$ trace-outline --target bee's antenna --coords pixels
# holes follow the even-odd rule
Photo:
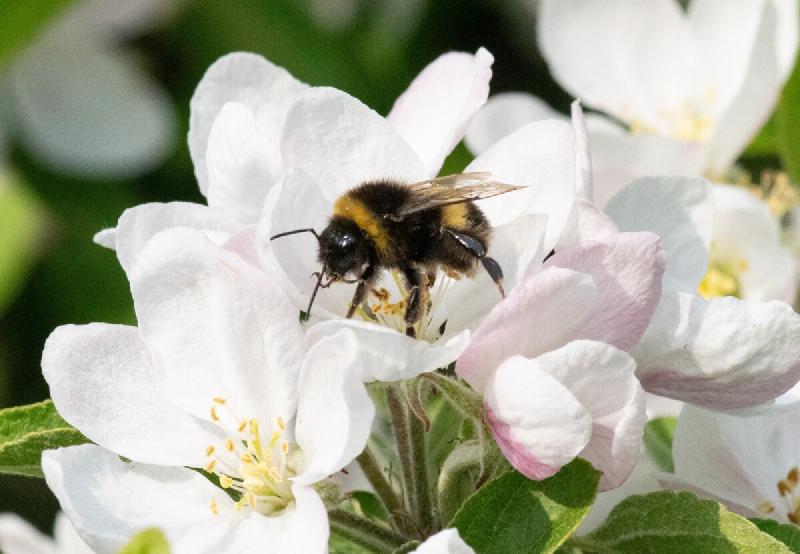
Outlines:
[[[317,292],[321,285],[321,282],[326,272],[326,266],[324,263],[322,269],[318,274],[317,282],[313,290],[306,312],[304,320],[307,322],[310,318],[310,312],[316,296]]]
[[[305,228],[299,229],[279,233],[269,238],[272,240],[286,236],[306,232],[310,232],[315,236],[318,241],[320,240],[318,233],[312,228]]]

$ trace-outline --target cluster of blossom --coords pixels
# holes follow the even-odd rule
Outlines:
[[[780,219],[747,187],[711,183],[731,176],[732,164],[773,107],[797,48],[796,1],[694,1],[686,14],[674,1],[631,2],[541,0],[540,44],[559,83],[588,105],[616,118],[584,117],[578,101],[566,119],[527,95],[499,95],[487,102],[493,57],[486,51],[444,54],[424,69],[385,118],[341,90],[307,86],[256,54],[228,54],[208,69],[191,100],[189,147],[199,186],[209,205],[178,202],[137,206],[122,213],[116,228],[100,231],[95,241],[115,250],[130,282],[138,327],[97,323],[57,328],[47,341],[41,365],[58,412],[95,443],[45,452],[41,463],[49,486],[84,541],[96,552],[116,552],[139,528],[161,527],[175,552],[325,552],[329,539],[328,492],[335,477],[365,449],[377,412],[365,384],[407,380],[455,364],[455,371],[482,399],[484,420],[509,464],[530,479],[547,479],[578,456],[602,472],[600,491],[669,487],[687,488],[720,500],[736,511],[796,522],[794,495],[800,451],[790,420],[800,409],[791,394],[770,406],[800,380],[800,318],[787,303],[796,296],[796,257],[781,241]],[[371,298],[379,318],[344,318],[355,285],[337,284],[322,291],[307,322],[301,320],[319,267],[312,235],[297,235],[273,242],[268,237],[294,228],[324,228],[336,198],[356,184],[381,178],[411,183],[434,177],[463,136],[477,156],[465,169],[527,188],[480,202],[494,229],[490,250],[505,272],[503,300],[486,274],[462,280],[439,274],[431,291],[429,310],[414,339],[406,336],[403,316],[390,308],[403,300],[403,285],[386,273],[387,298]],[[685,402],[675,439],[675,474],[652,474],[646,459],[639,465],[649,394]],[[432,534],[417,552],[470,552],[454,529]]]

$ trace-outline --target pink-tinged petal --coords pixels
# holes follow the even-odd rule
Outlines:
[[[251,223],[256,221],[261,212],[267,192],[280,178],[280,164],[269,158],[274,147],[258,129],[254,111],[246,104],[239,102],[228,102],[221,109],[210,130],[206,154],[206,163],[208,182],[206,193],[209,206],[223,210],[238,220]]]
[[[708,151],[708,145],[700,143],[680,141],[666,137],[615,132],[599,131],[590,125],[590,137],[594,183],[594,201],[601,207],[606,206],[610,199],[620,192],[631,182],[642,177],[663,175],[692,177],[702,174]]]
[[[262,268],[258,250],[258,244],[257,229],[256,225],[250,225],[242,229],[229,237],[223,245],[224,249],[235,253],[240,257],[251,264],[255,268],[260,269]]]
[[[226,236],[240,229],[243,224],[223,211],[198,204],[183,202],[172,202],[168,203],[152,203],[144,204],[125,210],[120,217],[113,235],[115,248],[121,265],[126,272],[130,271],[148,240],[160,231],[175,227],[188,227]],[[107,229],[102,237],[95,236],[95,241],[107,247],[110,234]]]
[[[608,240],[620,232],[611,218],[591,202],[583,198],[577,198],[574,203],[566,226],[560,237],[555,249],[556,251],[587,241]]]
[[[666,268],[663,282],[665,290],[692,291],[696,289],[707,269],[713,225],[714,200],[711,185],[706,179],[675,177],[646,177],[635,181],[610,200],[606,207],[606,212],[623,231],[650,231],[659,235],[666,257]]]
[[[582,108],[579,100],[575,100],[571,105],[571,123],[575,138],[574,146],[576,159],[576,196],[593,201],[594,197],[592,175],[592,167],[588,136],[587,124],[585,120]]]
[[[475,554],[475,551],[461,539],[460,535],[456,529],[445,529],[427,538],[417,549],[412,552],[415,554]]]
[[[644,393],[634,373],[636,366],[632,356],[605,343],[582,340],[572,342],[556,351],[548,353],[535,359],[544,365],[547,372],[565,386],[587,411],[593,420],[592,437],[579,455],[588,460],[603,473],[600,483],[600,490],[609,490],[622,484],[634,468],[642,446],[642,437],[646,418]]]
[[[501,139],[527,124],[537,121],[548,119],[564,119],[564,115],[555,110],[538,98],[527,93],[511,92],[492,95],[471,121],[464,139],[465,143],[469,150],[476,155],[480,155]]]
[[[444,337],[435,342],[408,338],[404,333],[373,323],[349,319],[337,319],[314,324],[306,333],[306,340],[311,346],[325,337],[338,333],[344,327],[353,332],[357,339],[358,350],[357,354],[363,369],[361,377],[362,382],[382,381],[389,382],[412,378],[422,373],[446,367],[460,356],[469,342],[469,331],[463,331],[451,337]]]
[[[474,55],[460,52],[452,52],[442,55],[424,69],[397,100],[387,118],[416,153],[425,166],[429,176],[436,176],[445,158],[460,141],[472,116],[485,103],[489,93],[489,82],[492,75],[491,66],[494,60],[491,54],[481,47]]]
[[[372,180],[387,179],[409,183],[423,180],[428,177],[425,167],[417,155],[388,121],[356,99],[339,90],[328,88],[316,88],[307,92],[292,108],[287,116],[281,145],[284,170],[299,169],[304,171],[322,187],[327,197],[332,199],[361,183]]]
[[[599,293],[599,305],[584,323],[580,332],[580,338],[598,340],[612,345],[622,350],[630,350],[638,341],[645,331],[661,296],[661,283],[664,270],[664,254],[658,237],[651,232],[620,233],[605,240],[582,243],[558,251],[545,263],[545,267],[562,267],[591,275]]]
[[[241,417],[254,417],[263,422],[272,422],[278,415],[289,421],[296,409],[296,385],[305,349],[297,310],[277,282],[234,253],[212,244],[202,233],[188,229],[165,230],[152,239],[142,253],[131,277],[131,286],[141,334],[152,354],[166,393],[179,405],[199,417],[208,418],[215,396],[229,400],[231,409]]]
[[[550,374],[554,363],[565,361],[558,350],[532,359],[516,356],[510,358],[500,365],[488,381],[485,393],[485,409],[486,419],[498,445],[513,467],[531,479],[541,480],[551,476],[577,456],[589,442],[592,432],[592,416],[564,384]]]
[[[574,134],[570,125],[563,121],[550,121],[532,122],[504,138],[469,164],[465,171],[489,171],[495,180],[511,184],[525,186],[526,189],[512,192],[481,201],[480,207],[495,226],[506,223],[520,216],[535,213],[548,214],[547,232],[544,245],[546,253],[554,247],[567,221],[575,194],[575,167]]]
[[[147,527],[158,527],[163,531],[170,545],[170,551],[176,554],[223,552],[240,516],[229,496],[197,471],[181,467],[168,467],[124,462],[114,453],[93,445],[84,445],[43,452],[42,467],[48,485],[83,540],[96,552],[106,554],[118,552],[134,534]],[[214,515],[208,504],[213,500],[226,515]]]
[[[7,554],[72,554],[70,553],[59,553],[53,540],[43,534],[31,524],[13,513],[0,513],[0,550]]]
[[[250,108],[255,115],[258,130],[268,145],[272,145],[268,158],[262,162],[273,170],[280,170],[280,138],[286,114],[293,103],[308,87],[294,78],[289,73],[256,54],[239,52],[223,56],[209,67],[195,91],[190,104],[191,113],[188,140],[190,152],[201,193],[206,194],[209,188],[209,179],[206,157],[212,125],[225,104],[229,102],[241,102]]]
[[[302,367],[299,385],[300,394],[295,431],[297,443],[303,452],[305,463],[302,473],[294,478],[295,482],[309,485],[333,475],[352,461],[363,451],[370,434],[375,413],[375,408],[362,381],[362,362],[358,356],[358,346],[355,335],[349,330],[343,329],[333,335],[321,339],[311,347]]]
[[[707,301],[696,295],[685,293],[665,293],[642,340],[632,352],[638,364],[637,375],[646,391],[689,402],[712,409],[725,410],[754,406],[773,399],[790,389],[800,378],[800,317],[787,304],[778,301],[766,302],[743,301],[732,297],[718,298]]]
[[[710,139],[709,169],[718,174],[723,174],[739,156],[742,151],[770,116],[779,98],[783,82],[776,48],[777,12],[772,1],[763,1],[763,9],[747,61],[747,69],[735,96],[728,105],[724,113],[720,114],[720,119]]]
[[[561,347],[579,337],[582,330],[600,304],[601,293],[589,275],[567,269],[552,267],[542,272],[527,278],[510,292],[506,299],[498,304],[486,317],[472,337],[468,346],[457,361],[456,372],[476,390],[483,391],[492,372],[509,357],[517,354],[530,358]]]
[[[42,363],[43,373],[58,411],[66,420],[94,442],[123,456],[142,462],[200,467],[206,462],[204,447],[221,440],[216,428],[190,415],[171,403],[158,383],[147,347],[141,340],[135,327],[95,323],[87,325],[58,327],[45,342]]]

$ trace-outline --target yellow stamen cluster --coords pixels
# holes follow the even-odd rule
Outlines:
[[[396,270],[389,273],[394,281],[400,298],[393,302],[392,293],[385,288],[372,289],[366,308],[360,305],[355,312],[365,321],[371,321],[404,333],[406,329],[405,314],[408,303],[409,292],[401,275]],[[430,294],[426,294],[422,299],[427,305],[422,318],[415,326],[416,336],[420,338],[425,338],[428,327],[430,313]],[[439,279],[437,285],[441,282],[447,279]]]
[[[634,134],[666,134],[680,141],[705,143],[710,140],[716,121],[709,114],[709,109],[716,99],[716,95],[714,89],[708,89],[700,102],[685,101],[677,107],[661,109],[657,113],[657,121],[648,123],[632,115],[626,118],[629,122],[629,131]]]
[[[269,435],[269,439],[265,443],[258,420],[251,418],[240,418],[230,408],[224,398],[215,397],[211,409],[211,419],[222,427],[229,435],[220,446],[209,445],[205,451],[208,460],[203,470],[216,476],[222,488],[233,492],[238,496],[236,510],[250,509],[266,515],[278,514],[293,500],[290,477],[294,474],[288,463],[289,445],[282,437],[286,428],[286,422],[280,417],[276,419],[276,430]],[[214,515],[219,513],[217,502],[213,499],[209,506]]]
[[[740,296],[741,290],[741,284],[740,280],[741,274],[748,269],[748,264],[746,260],[738,259],[731,262],[713,261],[709,264],[709,267],[699,286],[697,291],[699,295],[706,299],[727,296]]]
[[[795,524],[800,523],[800,495],[796,494],[797,487],[800,480],[800,471],[796,465],[790,469],[785,478],[778,481],[777,488],[779,496],[784,500],[787,511],[787,516],[790,521]],[[757,505],[757,513],[764,515],[769,515],[775,512],[776,508],[774,504],[768,500],[764,500]]]
[[[780,171],[763,171],[759,184],[749,186],[748,190],[756,196],[764,201],[775,216],[781,217],[793,209],[800,204],[800,195],[787,174]]]

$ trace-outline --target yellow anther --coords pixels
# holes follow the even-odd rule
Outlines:
[[[207,472],[212,473],[214,470],[216,466],[217,462],[216,460],[211,460],[205,465],[204,470]]]
[[[225,442],[225,447],[229,452],[233,452],[235,450],[235,446],[233,441],[231,438],[227,438]]]
[[[205,454],[206,452],[206,456],[211,456],[213,455],[215,451],[215,447],[213,445],[209,445],[206,449]]]
[[[254,462],[252,455],[249,453],[244,453],[240,456],[240,460],[245,464],[253,464]]]
[[[800,479],[800,472],[796,466],[791,469],[787,475],[787,481],[788,481],[794,484],[797,484]]]
[[[210,414],[211,420],[215,422],[220,420],[216,410],[216,406],[212,406],[210,410]]]
[[[242,420],[237,428],[237,431],[241,433],[242,431],[243,433],[248,424],[248,421],[246,420]]]
[[[247,504],[252,508],[256,506],[256,502],[254,493],[248,492],[245,495],[245,499]]]
[[[757,511],[762,514],[769,514],[774,512],[775,508],[773,504],[769,500],[765,500],[760,502],[757,507]]]
[[[219,515],[219,511],[217,501],[214,499],[212,499],[209,504],[209,507],[213,515]]]
[[[269,447],[270,449],[274,447],[277,442],[280,438],[282,434],[281,432],[276,432],[271,435],[269,443]]]
[[[287,441],[283,441],[280,445],[280,449],[282,453],[284,455],[288,454],[289,450],[289,445]]]
[[[257,437],[259,433],[259,426],[257,420],[253,419],[250,419],[249,424],[249,428],[250,432],[252,435]]]
[[[277,419],[277,423],[278,427],[281,432],[285,431],[286,427],[286,423],[284,419],[278,415]]]
[[[270,478],[271,478],[273,482],[278,482],[282,481],[280,473],[273,467],[269,467],[268,474]]]
[[[219,478],[220,486],[225,489],[226,489],[230,488],[233,484],[233,479],[227,475],[223,474],[220,474]]]
[[[221,397],[217,397],[219,396],[213,398],[213,402],[217,404],[223,405],[226,403],[226,399]]]

